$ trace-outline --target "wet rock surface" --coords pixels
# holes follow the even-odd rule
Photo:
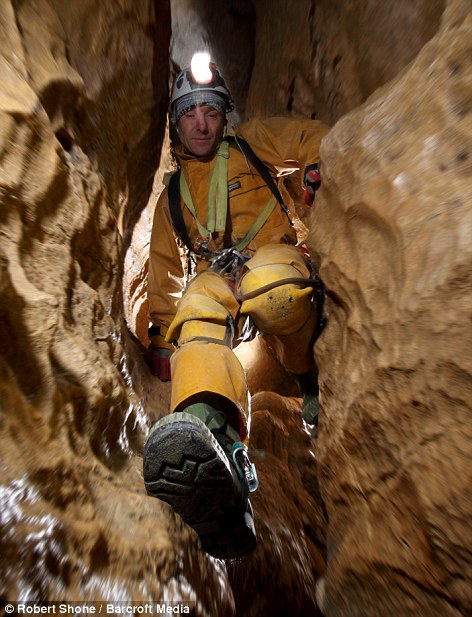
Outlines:
[[[206,559],[185,527],[160,504],[145,497],[142,484],[140,452],[148,423],[166,409],[168,392],[145,372],[142,357],[124,328],[121,295],[121,263],[128,225],[148,200],[164,134],[167,90],[170,13],[165,2],[156,7],[149,3],[80,3],[70,7],[61,2],[2,3],[2,93],[0,97],[2,169],[0,362],[1,500],[0,598],[7,600],[131,600],[168,599],[197,601],[201,614],[234,614],[234,604],[223,567]]]
[[[316,615],[315,584],[325,574],[325,615],[467,615],[472,611],[470,536],[471,473],[470,456],[470,263],[471,15],[468,1],[436,2],[398,3],[390,10],[369,3],[281,2],[229,2],[220,21],[208,2],[198,3],[202,28],[193,40],[210,42],[221,67],[235,86],[240,114],[317,116],[335,125],[323,146],[323,188],[310,214],[300,205],[298,179],[287,182],[328,290],[328,325],[316,348],[321,370],[321,429],[318,437],[302,423],[296,384],[257,342],[238,351],[247,371],[253,399],[251,452],[262,483],[253,500],[260,545],[247,560],[225,564],[201,552],[196,536],[163,504],[144,495],[140,456],[149,425],[167,411],[169,387],[150,376],[141,357],[147,331],[145,314],[146,240],[163,169],[171,166],[166,141],[170,41],[174,64],[188,52],[177,46],[191,27],[180,31],[186,2],[175,2],[172,17],[169,2],[74,3],[37,0],[2,3],[0,45],[3,88],[0,97],[0,290],[0,598],[11,600],[190,601],[197,616]],[[244,31],[245,51],[238,64],[232,55]],[[221,32],[208,37],[220,22]]]

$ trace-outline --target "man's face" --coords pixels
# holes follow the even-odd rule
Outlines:
[[[183,145],[188,152],[198,157],[207,157],[214,153],[222,138],[225,124],[225,119],[220,112],[207,105],[203,105],[194,107],[180,118],[178,123],[179,137]]]

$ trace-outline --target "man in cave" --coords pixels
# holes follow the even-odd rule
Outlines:
[[[304,416],[315,422],[318,387],[313,345],[320,317],[316,309],[316,274],[306,253],[297,244],[296,232],[276,183],[276,177],[299,169],[303,171],[305,201],[311,204],[319,184],[319,145],[328,128],[319,121],[282,118],[249,121],[227,131],[227,115],[233,108],[231,96],[217,67],[206,59],[201,69],[193,62],[176,77],[171,98],[171,116],[181,143],[174,149],[179,166],[160,197],[155,212],[150,249],[148,288],[150,319],[148,361],[153,373],[165,381],[172,379],[171,412],[152,426],[145,446],[143,470],[147,493],[167,502],[199,535],[204,551],[223,559],[245,556],[255,548],[256,538],[249,493],[257,488],[257,474],[247,455],[248,392],[244,370],[232,350],[237,341],[260,333],[285,368],[298,379],[304,401]]]

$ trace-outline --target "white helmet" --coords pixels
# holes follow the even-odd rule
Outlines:
[[[198,105],[208,105],[215,108],[224,115],[230,112],[234,109],[233,101],[224,81],[215,64],[211,62],[208,63],[207,78],[203,81],[195,77],[191,67],[186,68],[180,72],[174,82],[171,99],[171,115],[173,123],[177,123],[180,118],[191,109]]]

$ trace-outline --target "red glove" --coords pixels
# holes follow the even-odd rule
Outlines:
[[[316,191],[318,190],[321,184],[321,177],[319,168],[319,164],[315,164],[306,167],[305,169],[304,182],[305,186],[303,198],[306,205],[312,206],[315,196]]]
[[[166,382],[171,380],[171,375],[170,358],[172,354],[172,350],[150,346],[147,350],[145,358],[152,374],[158,377],[161,381]]]

